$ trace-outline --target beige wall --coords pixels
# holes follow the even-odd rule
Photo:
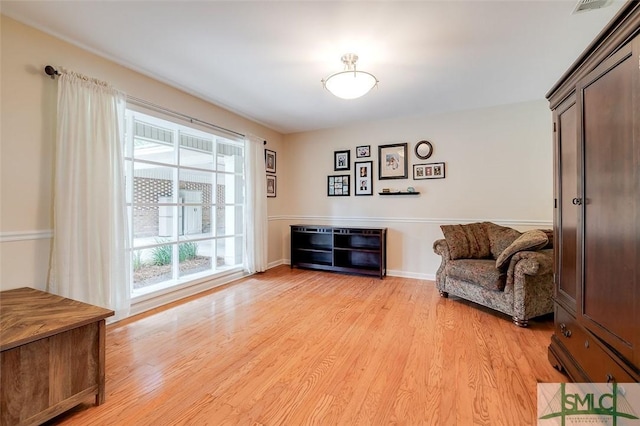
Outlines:
[[[288,225],[295,222],[389,227],[388,266],[391,274],[432,279],[439,265],[439,258],[432,251],[432,241],[441,237],[440,224],[489,220],[520,229],[552,226],[552,142],[551,116],[546,101],[542,100],[478,110],[463,111],[435,116],[419,116],[357,124],[345,128],[303,133],[285,136],[286,150],[284,157],[294,179],[287,180],[285,190],[287,194],[288,216],[281,221],[283,232],[288,233]],[[327,175],[344,174],[333,170],[333,151],[350,149],[353,163],[357,145],[371,145],[371,159],[374,163],[374,196],[326,197]],[[409,179],[378,181],[378,144],[409,143]],[[412,164],[446,162],[446,178],[435,180],[412,180]],[[425,139],[431,141],[435,150],[430,160],[420,160],[412,153],[416,142]],[[421,194],[417,196],[381,196],[377,194],[384,187],[404,189],[411,185]],[[287,238],[283,238],[284,258],[289,258]],[[353,164],[348,174],[353,175]]]
[[[128,94],[242,133],[253,133],[269,140],[268,148],[277,152],[277,198],[269,198],[269,262],[271,266],[289,262],[289,224],[302,222],[389,227],[388,266],[391,274],[420,278],[432,278],[440,262],[431,249],[433,241],[441,236],[439,224],[491,220],[521,229],[552,226],[552,175],[551,116],[544,100],[477,110],[464,111],[436,116],[419,116],[357,124],[346,127],[284,136],[265,127],[34,29],[2,16],[1,110],[0,169],[0,290],[24,286],[44,288],[46,282],[51,232],[51,182],[55,135],[56,83],[44,75],[43,69],[46,64],[67,68],[108,81]],[[339,173],[333,171],[333,151],[350,149],[353,164],[357,145],[371,145],[374,173],[377,178],[377,145],[409,142],[409,175],[413,164],[446,161],[446,180],[374,180],[374,196],[326,197],[326,176]],[[412,151],[416,141],[429,139],[434,144],[434,155],[427,161],[418,161]],[[381,187],[402,188],[413,186],[422,194],[410,197],[378,196]]]
[[[55,138],[57,84],[46,76],[43,71],[45,65],[67,68],[106,81],[130,95],[244,134],[252,133],[268,140],[268,147],[277,152],[282,151],[283,139],[281,134],[167,85],[8,18],[2,15],[0,31],[2,59],[0,87],[1,91],[0,172],[0,290],[25,286],[44,289],[47,279],[52,223],[52,202],[51,185]],[[282,211],[281,198],[270,198],[269,202],[269,215]],[[268,260],[273,263],[280,261],[283,248],[272,245]],[[278,162],[278,171],[286,169],[282,162]]]

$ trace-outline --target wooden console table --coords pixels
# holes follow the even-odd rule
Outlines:
[[[113,315],[113,311],[51,294],[31,288],[20,288],[0,292],[0,425],[33,425],[42,423],[83,402],[88,396],[95,395],[96,405],[102,404],[105,399],[105,318]]]

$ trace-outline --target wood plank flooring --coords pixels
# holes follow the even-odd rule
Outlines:
[[[442,299],[431,281],[389,277],[379,279],[300,270],[282,266],[155,311],[107,327],[106,369],[106,403],[95,407],[90,400],[48,424],[81,425],[373,425],[390,424],[413,425],[531,425],[536,423],[536,382],[567,382],[567,378],[551,367],[546,357],[553,326],[551,318],[530,322],[530,329],[518,328],[504,315],[455,298]]]

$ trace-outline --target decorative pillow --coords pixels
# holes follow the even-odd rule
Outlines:
[[[490,245],[490,252],[493,259],[497,259],[504,250],[518,238],[522,235],[522,233],[512,228],[502,226],[489,222],[484,222]]]
[[[548,239],[548,244],[541,248],[543,249],[549,249],[553,248],[554,234],[553,230],[551,229],[542,229],[542,233],[543,231],[546,235]]]
[[[547,245],[548,241],[547,235],[542,230],[531,230],[525,232],[519,237],[500,254],[496,261],[496,268],[500,269],[501,268],[508,265],[511,258],[517,252],[525,250],[537,250]]]
[[[488,238],[484,224],[480,223],[473,223],[461,225],[442,225],[441,228],[449,249],[450,256],[452,260],[464,258],[467,259],[480,259],[490,257],[491,253]]]

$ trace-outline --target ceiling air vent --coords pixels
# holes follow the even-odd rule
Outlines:
[[[577,4],[572,13],[573,14],[596,9],[602,8],[610,5],[613,0],[579,0]]]

